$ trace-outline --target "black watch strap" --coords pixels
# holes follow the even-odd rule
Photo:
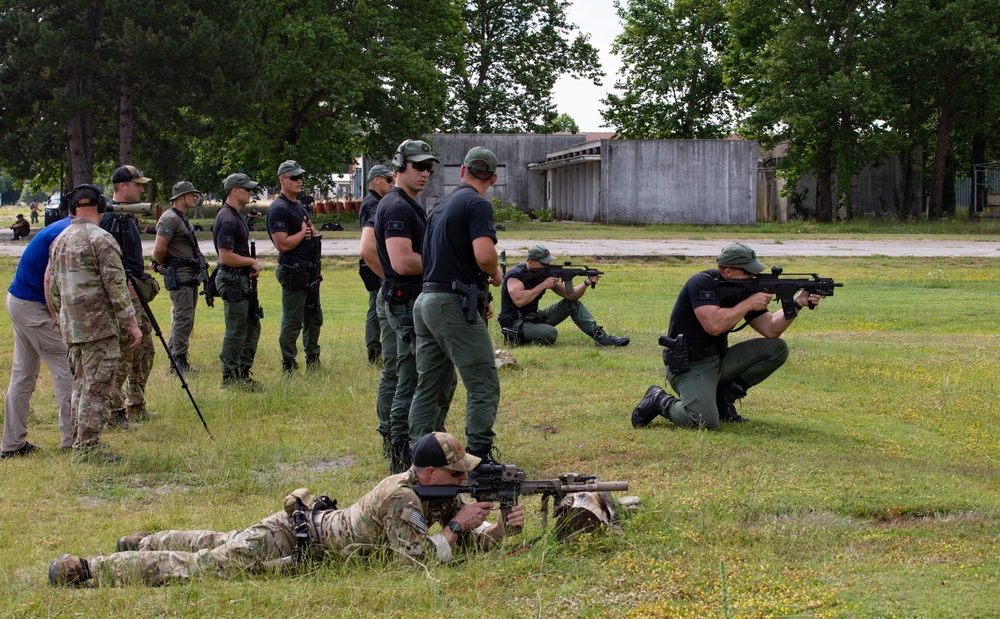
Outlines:
[[[452,520],[447,525],[448,528],[457,535],[461,535],[463,532],[463,528],[461,524],[456,521]]]

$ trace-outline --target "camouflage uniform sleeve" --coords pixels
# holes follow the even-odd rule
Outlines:
[[[60,315],[61,301],[61,292],[58,283],[58,279],[50,269],[50,277],[48,293],[49,293],[49,302],[54,313],[57,317]],[[50,247],[49,265],[53,265],[52,257],[57,249],[58,245],[54,242]]]
[[[106,293],[119,321],[123,322],[135,314],[128,290],[125,274],[118,248],[109,235],[102,235],[95,240],[94,247]]]
[[[388,544],[398,559],[408,562],[422,562],[435,559],[442,562],[447,562],[453,559],[451,547],[441,534],[427,536],[428,521],[422,510],[421,501],[411,489],[403,487],[397,489],[383,504],[385,512],[383,516]]]

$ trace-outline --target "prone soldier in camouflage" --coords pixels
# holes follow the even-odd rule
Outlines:
[[[182,181],[174,185],[171,197],[172,207],[162,214],[156,225],[156,239],[153,251],[153,268],[164,276],[164,286],[169,292],[173,307],[169,347],[171,354],[180,370],[186,375],[189,371],[189,338],[194,326],[200,280],[204,259],[198,246],[188,216],[188,211],[198,203],[202,194],[189,181]]]
[[[132,303],[142,336],[139,346],[128,346],[128,333],[121,332],[121,351],[115,386],[109,406],[110,425],[127,429],[130,421],[141,421],[148,417],[146,407],[145,388],[153,363],[155,351],[152,338],[152,325],[134,292],[132,292]],[[159,284],[153,277],[146,273],[139,230],[134,215],[109,211],[101,217],[100,226],[112,234],[117,226],[123,227],[128,238],[128,254],[121,257],[146,300],[150,303],[159,291]],[[133,165],[122,165],[112,173],[113,197],[108,206],[140,202],[145,187],[151,180]]]
[[[467,453],[454,436],[437,432],[421,438],[413,447],[413,468],[386,478],[355,504],[345,509],[336,509],[325,501],[314,501],[307,488],[298,489],[285,498],[285,508],[243,531],[167,531],[151,534],[135,533],[118,539],[118,553],[86,559],[73,555],[63,555],[51,564],[48,577],[53,585],[121,585],[135,583],[158,585],[214,574],[223,577],[268,570],[293,571],[299,557],[351,556],[386,547],[399,561],[416,564],[431,561],[453,561],[455,548],[488,549],[505,537],[505,527],[484,522],[493,504],[486,502],[463,503],[458,497],[433,504],[419,499],[412,487],[458,485],[481,460]],[[513,532],[524,524],[524,505],[513,506],[506,523]],[[308,539],[297,545],[294,515],[301,514],[308,529]],[[441,531],[431,535],[428,528],[436,523],[442,525]]]
[[[131,345],[137,346],[142,336],[129,295],[118,246],[113,237],[97,225],[104,206],[104,197],[96,186],[78,186],[70,195],[69,206],[75,217],[67,229],[57,237],[50,248],[49,281],[48,292],[50,305],[57,316],[60,329],[68,348],[70,365],[74,375],[71,405],[75,437],[73,445],[74,461],[117,461],[119,457],[98,449],[102,428],[102,413],[116,385],[116,374],[120,352],[119,340],[120,324],[126,325]]]

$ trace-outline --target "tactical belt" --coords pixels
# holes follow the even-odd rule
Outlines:
[[[242,276],[249,276],[250,272],[250,267],[230,267],[225,265],[219,264],[219,270],[225,273],[227,272],[236,274]]]
[[[450,293],[458,295],[464,294],[453,288],[451,283],[428,282],[424,282],[422,286],[422,292],[446,293]]]
[[[695,344],[693,345],[688,345],[688,354],[690,363],[702,360],[712,356],[716,356],[723,357],[728,347],[721,347],[714,344],[705,344],[699,345]]]

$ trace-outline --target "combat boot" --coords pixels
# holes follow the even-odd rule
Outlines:
[[[320,356],[319,354],[311,354],[306,356],[306,370],[316,370],[321,367]]]
[[[118,552],[135,551],[139,550],[139,544],[141,540],[149,536],[149,533],[143,532],[133,532],[133,533],[125,536],[119,537],[116,546]]]
[[[174,358],[175,364],[171,364],[170,373],[175,373],[176,369],[179,369],[183,376],[187,376],[196,373],[195,369],[191,367],[186,355],[175,355]]]
[[[720,422],[741,423],[747,422],[747,419],[738,414],[734,403],[746,396],[749,386],[745,386],[744,382],[737,379],[717,388],[717,405]]]
[[[590,335],[595,341],[596,345],[600,347],[620,347],[627,346],[630,342],[630,338],[626,337],[618,337],[607,334],[602,327],[596,327]]]
[[[237,372],[238,382],[239,385],[243,390],[251,392],[259,392],[263,390],[263,385],[252,378],[250,368],[249,366],[241,366]]]
[[[633,410],[631,416],[631,423],[634,428],[641,428],[647,426],[658,416],[663,415],[671,402],[677,398],[665,392],[659,385],[654,385],[648,388],[639,404]]]
[[[122,408],[112,411],[111,419],[105,423],[105,427],[111,429],[116,429],[127,430],[131,427],[138,428],[137,424],[130,423],[127,409]]]
[[[107,449],[102,446],[96,446],[87,448],[76,450],[71,461],[76,464],[82,463],[103,464],[117,464],[122,461],[122,457]]]
[[[221,388],[226,389],[231,386],[239,386],[240,382],[236,371],[228,370],[223,370],[223,374]]]
[[[295,359],[289,360],[282,360],[282,371],[284,376],[290,376],[294,374],[298,371],[299,367]]]
[[[147,421],[158,414],[157,412],[147,410],[145,404],[140,405],[128,406],[126,410],[126,414],[129,421],[129,427],[139,427],[135,422],[138,421]]]
[[[390,474],[396,474],[406,472],[410,467],[412,463],[408,437],[398,437],[393,439],[391,448],[390,459]]]
[[[50,583],[55,586],[79,586],[89,581],[92,577],[87,561],[81,557],[68,554],[63,554],[56,560],[51,563],[48,575]]]
[[[467,450],[467,453],[480,458],[481,462],[477,465],[476,470],[478,470],[484,465],[500,465],[499,459],[501,456],[498,449],[497,449],[491,445],[490,447],[473,450]]]
[[[382,454],[384,459],[390,459],[392,450],[392,440],[391,435],[387,433],[385,434],[380,433],[382,440]]]

